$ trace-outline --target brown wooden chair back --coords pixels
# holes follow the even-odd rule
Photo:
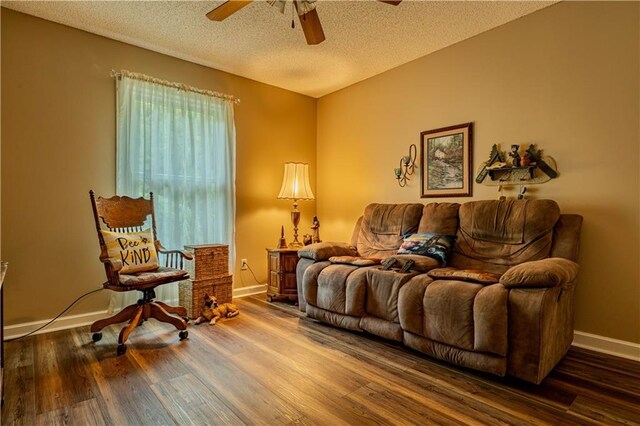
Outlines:
[[[160,263],[167,267],[182,269],[184,265],[183,259],[191,259],[192,255],[181,250],[166,250],[160,242],[157,236],[153,192],[149,193],[149,200],[142,197],[136,199],[125,196],[115,196],[107,198],[96,196],[91,189],[90,194],[96,228],[101,250],[100,260],[108,259],[107,248],[101,230],[105,229],[115,232],[141,232],[145,226],[149,227],[148,220],[151,216],[151,227]],[[110,282],[118,284],[117,278],[106,264],[105,266],[107,275]]]
[[[153,200],[153,192],[150,193],[150,198],[146,199],[142,197],[134,199],[126,196],[116,196],[105,198],[100,196],[96,198],[94,192],[90,190],[90,196],[92,204],[95,222],[101,244],[104,244],[100,230],[105,229],[116,232],[141,232],[150,215],[154,239],[157,240],[155,218]]]

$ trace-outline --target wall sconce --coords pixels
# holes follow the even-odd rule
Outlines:
[[[403,156],[400,160],[400,168],[397,168],[394,170],[396,178],[400,187],[406,186],[408,180],[410,180],[409,176],[411,176],[414,172],[415,165],[415,161],[417,156],[417,148],[415,144],[411,144],[409,150],[409,156]]]

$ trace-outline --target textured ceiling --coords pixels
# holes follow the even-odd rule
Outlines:
[[[311,96],[319,97],[380,73],[548,6],[555,2],[517,1],[404,1],[398,6],[372,1],[339,1],[320,0],[315,4],[327,39],[319,45],[307,46],[300,26],[291,29],[291,4],[283,15],[264,1],[256,1],[220,23],[211,21],[204,16],[222,1],[2,1],[2,6],[49,20],[273,85]]]

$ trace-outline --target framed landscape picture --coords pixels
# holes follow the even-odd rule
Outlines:
[[[421,198],[440,197],[464,197],[472,195],[472,178],[471,174],[472,162],[472,123],[467,123],[454,126],[421,132]]]

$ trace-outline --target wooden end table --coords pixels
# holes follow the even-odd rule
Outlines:
[[[298,300],[296,272],[296,268],[299,258],[298,259],[297,249],[267,249],[267,259],[269,272],[268,281],[267,299],[270,303],[271,301],[284,299],[296,302]]]

